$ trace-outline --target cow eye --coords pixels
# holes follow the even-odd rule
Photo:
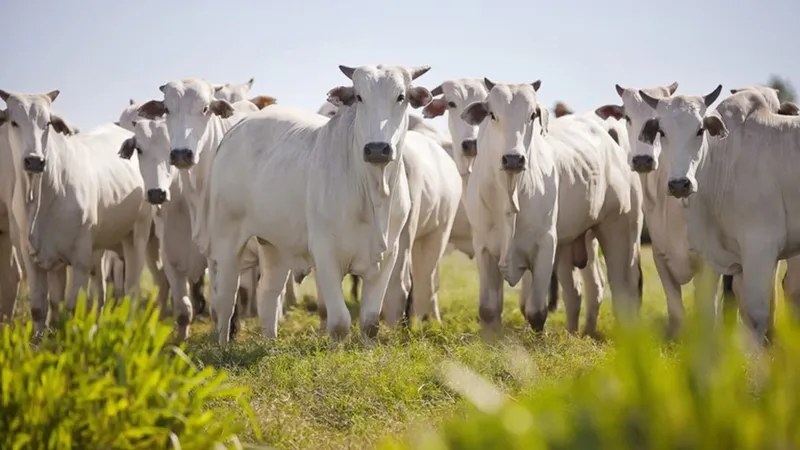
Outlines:
[[[209,106],[207,105],[205,105],[202,110],[202,114],[205,115],[207,115],[209,110]]]
[[[629,116],[625,114],[624,119],[629,125],[631,122],[631,120]]]
[[[490,112],[489,115],[491,119],[491,120],[495,121],[497,120],[496,117],[493,112]]]
[[[456,105],[453,101],[449,101],[448,103],[448,107],[451,108],[455,108],[456,106]]]
[[[169,112],[168,108],[165,107],[164,110],[164,114],[169,114]]]
[[[530,118],[532,121],[536,119],[538,116],[538,111],[534,111],[531,116]]]
[[[18,127],[18,123],[14,121],[11,121],[11,123],[12,127],[18,128],[16,127]]]
[[[701,126],[698,131],[696,135],[697,136],[702,136],[704,131],[704,128]]]
[[[405,96],[404,94],[400,94],[397,98],[397,102],[403,102],[405,100]]]
[[[357,94],[356,96],[356,100],[359,102],[362,102],[362,98],[361,96]]]

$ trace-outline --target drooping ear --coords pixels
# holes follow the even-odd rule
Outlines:
[[[595,110],[595,114],[601,118],[606,119],[609,117],[613,117],[618,120],[621,120],[624,116],[624,107],[619,105],[614,105],[610,104],[599,107]]]
[[[442,98],[437,98],[428,103],[423,110],[423,118],[432,118],[442,116],[447,109],[448,104],[446,100]]]
[[[483,122],[488,115],[489,114],[488,107],[484,102],[473,102],[462,112],[460,117],[467,123],[471,125],[476,126]]]
[[[72,129],[66,124],[62,118],[56,115],[51,114],[50,124],[56,132],[66,136],[70,136],[77,133]]]
[[[8,98],[10,97],[10,93],[4,90],[0,90],[0,99],[7,102]]]
[[[639,93],[644,102],[654,110],[656,110],[658,106],[659,101],[660,100],[653,97],[652,97],[645,92],[639,89]]]
[[[541,86],[541,80],[537,80],[532,83],[531,84],[535,92],[539,92],[538,91]]]
[[[538,119],[540,126],[540,133],[542,136],[546,136],[548,132],[549,126],[549,112],[547,108],[542,108],[540,105],[537,109],[537,113]]]
[[[135,137],[131,137],[122,142],[120,149],[118,152],[118,156],[124,159],[130,159],[137,147]]]
[[[800,115],[800,108],[796,104],[792,102],[787,101],[782,103],[781,104],[777,114],[791,116],[796,116]]]
[[[337,106],[348,106],[352,105],[355,101],[355,93],[353,87],[341,86],[337,86],[329,91],[326,95],[327,95],[327,101]]]
[[[276,103],[278,101],[274,97],[268,96],[258,96],[251,99],[250,98],[250,102],[256,105],[259,109],[263,109],[268,106]]]
[[[716,137],[719,139],[724,139],[728,136],[729,132],[727,128],[721,118],[715,114],[707,116],[703,119],[703,129],[707,131],[710,136]]]
[[[719,96],[722,90],[722,85],[720,84],[715,90],[703,97],[704,103],[706,107],[710,107]]]
[[[642,142],[653,146],[656,136],[661,132],[660,126],[660,122],[658,118],[654,118],[646,121],[641,131],[638,139]]]
[[[420,86],[410,86],[407,91],[407,94],[409,99],[409,103],[413,108],[417,109],[430,103],[433,98],[432,94],[427,88]]]
[[[58,90],[54,90],[45,94],[45,98],[46,96],[50,101],[51,103],[57,98],[60,93],[60,91]]]
[[[674,94],[676,92],[679,85],[679,83],[677,82],[673,82],[673,83],[669,85],[666,87],[668,92],[670,96]]]
[[[162,117],[166,112],[166,108],[164,102],[159,100],[151,100],[141,105],[138,109],[138,115],[150,119],[156,119]]]
[[[233,107],[230,103],[225,100],[213,100],[209,105],[209,111],[214,114],[222,118],[228,118],[232,116],[235,111]]]

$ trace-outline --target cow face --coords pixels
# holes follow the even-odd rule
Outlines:
[[[352,87],[336,87],[328,93],[328,100],[335,105],[341,104],[355,106],[354,132],[357,145],[363,148],[363,158],[367,163],[384,165],[397,159],[397,148],[401,145],[408,126],[408,106],[419,108],[429,103],[432,97],[427,88],[411,86],[411,82],[428,71],[430,67],[409,68],[398,66],[379,66],[362,66],[355,68],[340,66],[340,70],[354,83]]]
[[[143,118],[156,119],[164,115],[171,142],[170,163],[180,169],[189,169],[198,163],[200,154],[205,143],[209,139],[210,121],[213,115],[224,119],[230,117],[234,112],[232,105],[224,100],[218,100],[214,98],[214,86],[206,80],[192,79],[169,82],[159,88],[164,94],[164,101],[152,100],[143,104],[139,109],[139,113]]]
[[[481,125],[479,140],[481,152],[487,151],[491,158],[496,158],[500,169],[511,174],[516,174],[527,169],[530,157],[529,150],[535,134],[546,135],[548,126],[549,113],[546,107],[539,103],[536,93],[542,83],[538,80],[530,84],[496,84],[485,78],[485,84],[489,92],[486,101],[472,103],[462,113],[461,118],[471,125]]]
[[[136,151],[140,170],[145,186],[147,199],[150,204],[158,205],[170,201],[170,187],[178,171],[170,162],[170,140],[165,121],[161,119],[157,120],[139,119],[131,123],[135,135],[123,143],[119,152],[120,157],[129,159]]]
[[[638,137],[640,141],[650,144],[658,133],[665,138],[663,150],[671,161],[667,184],[669,195],[678,198],[684,198],[696,192],[698,188],[695,173],[699,162],[707,151],[708,146],[707,135],[722,139],[727,137],[728,130],[718,114],[714,112],[706,116],[707,109],[719,96],[722,86],[720,85],[709,94],[701,97],[683,95],[660,99],[649,96],[646,92],[640,91],[640,95],[647,105],[655,111],[656,117],[647,121]]]
[[[48,149],[54,132],[68,136],[76,133],[61,118],[51,112],[51,103],[59,96],[59,91],[55,90],[45,94],[15,94],[0,90],[0,98],[6,102],[7,106],[4,120],[10,123],[11,129],[12,148],[20,152],[14,156],[22,158],[22,166],[25,171],[32,174],[44,172]]]
[[[214,98],[221,100],[225,100],[232,104],[236,102],[246,100],[255,78],[251,78],[247,82],[239,84],[228,83],[214,86]]]
[[[596,109],[596,114],[602,118],[612,117],[618,120],[624,120],[627,128],[630,149],[629,162],[631,169],[639,173],[645,174],[658,169],[661,153],[661,136],[659,132],[652,141],[642,141],[638,139],[647,121],[655,117],[655,112],[647,105],[639,94],[639,89],[627,88],[616,85],[616,90],[624,105],[606,105]],[[657,98],[672,96],[678,87],[678,83],[676,82],[668,86],[659,86],[641,90]]]
[[[478,150],[477,145],[478,127],[462,120],[461,115],[468,105],[477,102],[482,102],[488,97],[488,91],[483,80],[475,79],[458,79],[445,81],[431,92],[435,96],[441,96],[431,101],[423,110],[423,115],[426,119],[440,116],[449,110],[448,121],[448,127],[453,140],[453,156],[462,177],[470,174],[472,170],[472,165]]]

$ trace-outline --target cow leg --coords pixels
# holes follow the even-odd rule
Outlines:
[[[34,327],[35,333],[41,333],[47,328],[48,324],[54,323],[56,318],[57,310],[51,311],[48,318],[48,279],[46,271],[33,263],[30,253],[30,246],[26,239],[21,239],[21,249],[19,253],[25,266],[28,279],[28,284],[30,301],[31,317]],[[62,289],[61,298],[63,298],[64,293]]]
[[[323,242],[312,244],[312,253],[315,264],[315,273],[318,295],[322,299],[320,307],[321,323],[324,311],[327,330],[332,340],[337,342],[344,338],[349,332],[351,317],[346,305],[342,288],[343,273],[340,264],[336,259],[334,250]],[[364,293],[363,298],[367,299],[366,283],[365,279]],[[380,308],[376,315],[380,313]]]
[[[259,244],[259,255],[260,277],[257,296],[259,317],[262,325],[262,334],[268,338],[277,338],[278,325],[281,309],[281,296],[285,294],[287,282],[293,282],[290,276],[291,268],[284,264],[277,249],[270,243]]]
[[[641,299],[638,295],[638,263],[639,257],[637,244],[629,231],[628,216],[619,216],[616,218],[610,219],[598,225],[595,234],[600,244],[606,261],[608,277],[613,299],[613,312],[619,322],[627,322],[638,316],[641,303]]]
[[[320,288],[319,282],[315,282],[315,285],[317,293],[317,300],[316,298],[318,315],[320,320],[320,332],[327,332],[327,312],[326,303],[323,296],[322,292]],[[315,272],[316,275],[316,269]]]
[[[360,326],[362,336],[368,339],[374,338],[378,334],[380,315],[384,297],[386,294],[390,278],[398,257],[398,252],[396,248],[386,252],[379,269],[363,276],[362,297],[360,312]]]
[[[532,266],[532,287],[529,295],[525,300],[524,314],[527,321],[535,332],[542,332],[548,315],[547,302],[547,297],[550,281],[554,267],[556,253],[557,239],[552,232],[545,235],[538,243]]]
[[[479,319],[483,329],[490,329],[499,328],[502,316],[504,295],[503,290],[503,277],[499,267],[499,260],[491,254],[487,248],[480,245],[475,245],[476,253],[476,258],[479,274]],[[526,298],[523,304],[528,303]]]
[[[91,283],[94,293],[91,297],[93,301],[97,302],[98,308],[98,312],[102,311],[107,295],[105,279],[106,279],[106,266],[103,261],[109,256],[105,251],[95,251],[92,256],[93,262],[93,269],[91,272]]]
[[[358,275],[350,274],[351,286],[350,295],[351,293],[351,300],[355,303],[359,303],[359,291],[361,278]]]
[[[551,275],[550,285],[549,289],[548,308],[548,312],[552,313],[558,310],[559,281],[556,270]]]
[[[770,318],[770,299],[777,255],[768,245],[749,244],[741,246],[742,271],[741,302],[743,315],[755,338],[762,345],[766,344],[765,340]]]
[[[784,293],[790,307],[790,310],[796,320],[800,321],[800,256],[796,256],[786,260],[786,271],[782,280],[782,285]]]
[[[700,266],[693,276],[692,283],[694,287],[695,296],[695,308],[701,316],[703,323],[711,329],[715,326],[717,314],[716,313],[716,303],[717,291],[720,279],[720,274],[704,261],[700,261]]]
[[[67,266],[66,265],[49,272],[42,272],[41,275],[45,282],[46,293],[49,293],[50,316],[50,326],[57,326],[59,308],[64,304],[65,300],[67,280]]]
[[[669,340],[676,338],[682,326],[685,314],[685,310],[682,300],[682,290],[681,285],[675,278],[670,270],[663,254],[654,248],[652,253],[656,270],[664,290],[668,315],[667,337]]]
[[[237,230],[233,227],[229,227],[225,234],[218,235],[211,249],[211,255],[209,259],[209,271],[212,284],[212,316],[216,316],[216,327],[218,334],[218,341],[220,346],[224,347],[236,337],[232,329],[238,329],[238,318],[236,312],[236,295],[239,285],[241,256],[248,239],[239,239]]]
[[[298,304],[296,289],[294,281],[291,275],[286,281],[284,289],[283,304],[283,310],[287,312],[290,307],[294,307]]]
[[[180,342],[187,339],[190,333],[189,327],[193,317],[193,310],[191,302],[188,295],[188,280],[186,276],[179,273],[171,263],[164,257],[163,264],[163,272],[169,284],[169,289],[171,293],[173,302],[173,308],[176,318],[176,325],[177,337]],[[162,313],[167,308],[162,308]]]
[[[190,290],[193,303],[193,309],[195,312],[194,316],[206,315],[206,299],[204,294],[205,278],[205,272],[198,279],[190,284]]]
[[[436,322],[441,322],[438,302],[439,266],[447,247],[450,230],[437,230],[415,241],[412,251],[412,277],[415,281],[412,286],[413,299],[412,308],[415,316],[420,317],[431,315]]]
[[[586,305],[586,313],[583,334],[588,336],[597,337],[597,325],[600,307],[604,293],[604,282],[602,270],[599,259],[597,241],[592,237],[586,242],[588,255],[587,266],[580,270],[583,281],[583,293]]]
[[[82,261],[71,264],[71,283],[67,297],[66,304],[67,310],[72,314],[76,310],[77,302],[81,289],[85,290],[89,280],[91,260],[91,255],[88,262],[88,264]],[[88,301],[85,306],[89,306]]]
[[[568,251],[564,252],[559,251],[556,260],[556,273],[562,285],[563,297],[566,315],[566,328],[569,333],[577,333],[579,324],[579,319],[581,308],[581,294],[578,288],[578,283],[575,277],[574,265],[570,247],[578,243],[573,243],[562,247],[558,250],[564,249]]]
[[[163,268],[164,262],[160,260],[159,241],[153,229],[148,239],[146,246],[145,262],[150,273],[157,288],[157,304],[160,305],[162,318],[169,312],[167,306],[171,284]]]
[[[0,233],[0,322],[13,319],[15,310],[20,278],[19,268],[16,261],[9,233],[5,231]]]
[[[240,272],[240,277],[239,286],[237,290],[238,297],[237,306],[245,317],[258,317],[257,305],[257,301],[255,297],[257,289],[257,283],[255,280],[255,274],[253,269],[249,268]]]
[[[411,282],[410,280],[412,268],[411,242],[409,224],[407,223],[401,230],[398,241],[397,254],[396,260],[392,269],[391,273],[383,300],[382,313],[387,325],[391,327],[395,326],[403,319],[406,302],[411,288]],[[419,261],[414,261],[415,265]],[[433,275],[428,272],[428,276]],[[362,298],[362,308],[364,303]]]
[[[150,237],[150,221],[142,219],[134,227],[132,238],[123,239],[123,250],[125,262],[125,294],[135,301],[142,299],[140,282],[146,259],[148,242]]]

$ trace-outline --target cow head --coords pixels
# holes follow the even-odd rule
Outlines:
[[[644,101],[639,93],[640,89],[632,88],[626,88],[616,85],[616,91],[622,100],[623,106],[610,104],[597,108],[595,112],[599,116],[605,119],[612,117],[618,120],[625,120],[630,148],[629,163],[633,171],[644,174],[658,169],[661,152],[661,134],[657,133],[654,139],[650,141],[642,141],[638,139],[647,121],[655,117],[655,113]],[[668,86],[658,86],[641,90],[654,98],[662,98],[672,96],[678,87],[678,83],[674,82]]]
[[[426,88],[410,85],[414,80],[431,69],[427,66],[412,68],[385,65],[371,66],[366,65],[353,68],[339,65],[340,70],[353,82],[352,86],[339,86],[328,92],[328,100],[335,105],[347,105],[355,108],[354,128],[356,143],[362,150],[364,161],[381,166],[397,159],[399,147],[404,139],[408,124],[408,106],[419,108],[428,104],[433,96]]]
[[[55,90],[45,94],[16,94],[0,90],[0,99],[6,102],[5,121],[9,122],[12,130],[10,136],[13,141],[12,148],[20,150],[20,154],[14,156],[22,158],[22,168],[29,173],[40,173],[44,171],[48,148],[55,133],[70,137],[76,132],[65,121],[51,111],[52,102],[58,97],[59,91]]]
[[[130,123],[134,136],[123,142],[119,152],[119,156],[126,159],[130,159],[135,151],[137,155],[140,172],[144,181],[146,192],[146,197],[149,203],[157,205],[170,201],[170,187],[178,171],[170,162],[170,140],[165,121],[161,119],[156,120],[138,119]]]
[[[495,158],[500,169],[513,174],[526,170],[531,156],[529,152],[534,134],[546,135],[548,127],[549,111],[538,101],[536,93],[542,83],[538,80],[529,84],[496,84],[485,78],[485,84],[489,93],[485,101],[475,102],[466,107],[461,115],[462,119],[472,126],[480,125],[479,140],[479,148],[491,158]]]
[[[685,198],[698,190],[695,174],[698,163],[703,158],[708,146],[707,135],[721,139],[727,138],[728,130],[717,111],[706,115],[707,109],[714,103],[721,93],[722,88],[720,84],[715,90],[704,96],[686,96],[682,95],[665,98],[655,98],[642,91],[638,92],[646,104],[655,112],[655,117],[646,121],[637,139],[645,143],[652,143],[658,134],[664,137],[663,149],[671,161],[667,184],[669,195],[678,198]]]
[[[214,86],[206,80],[194,79],[187,79],[167,83],[159,88],[164,94],[164,100],[151,100],[141,105],[138,110],[140,116],[150,119],[158,119],[164,115],[171,143],[170,163],[180,169],[188,169],[194,166],[199,160],[200,154],[209,138],[210,123],[214,117],[221,118],[228,118],[234,114],[234,108],[227,100],[214,99]]]
[[[250,78],[248,81],[240,84],[229,83],[218,85],[214,85],[214,98],[221,100],[225,100],[231,103],[246,100],[255,78]]]
[[[453,156],[462,177],[467,176],[471,173],[474,159],[478,151],[477,145],[478,127],[461,119],[461,114],[471,103],[482,102],[488,97],[488,91],[482,79],[459,79],[447,80],[430,92],[436,97],[424,108],[423,113],[424,118],[432,118],[440,116],[449,110],[448,119],[448,127],[453,140]]]

